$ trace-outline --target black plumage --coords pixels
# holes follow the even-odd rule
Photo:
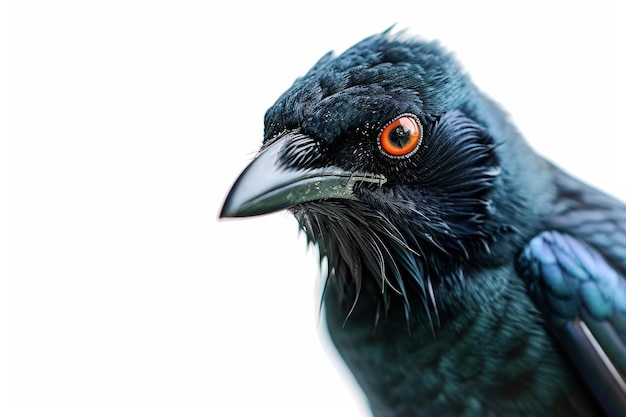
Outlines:
[[[331,339],[365,393],[375,416],[559,416],[624,415],[626,411],[626,280],[626,206],[577,181],[534,153],[499,107],[477,89],[455,60],[437,44],[387,32],[366,39],[338,56],[329,53],[289,88],[265,114],[265,136],[261,152],[235,183],[225,203],[221,216],[249,216],[287,208],[295,215],[309,241],[317,247],[328,272],[323,302]]]

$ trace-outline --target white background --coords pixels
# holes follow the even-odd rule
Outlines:
[[[323,327],[318,321],[319,277],[314,252],[308,251],[292,217],[281,213],[253,219],[218,221],[218,212],[229,187],[260,145],[264,111],[291,83],[329,49],[341,51],[366,36],[396,24],[429,39],[436,38],[454,52],[482,89],[501,102],[536,149],[582,178],[626,200],[624,156],[625,11],[616,2],[528,1],[485,2],[409,1],[346,2],[94,1],[20,1],[0,3],[1,88],[0,93],[0,181],[3,195],[0,238],[0,416],[295,416],[306,415],[357,416],[365,413],[359,393],[352,388],[326,340]]]

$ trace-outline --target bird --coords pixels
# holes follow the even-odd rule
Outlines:
[[[293,214],[309,245],[316,246],[325,275],[322,296],[324,319],[332,343],[363,392],[373,417],[449,416],[626,416],[626,206],[620,201],[577,179],[534,151],[500,105],[480,90],[455,57],[440,42],[389,29],[365,38],[340,54],[330,51],[292,84],[265,113],[262,146],[226,195],[219,217],[249,217],[285,210]]]

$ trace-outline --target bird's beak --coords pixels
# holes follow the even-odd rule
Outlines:
[[[353,190],[354,184],[358,182],[371,182],[382,185],[386,180],[382,177],[350,172],[334,166],[319,168],[307,169],[287,168],[281,163],[280,158],[285,148],[291,141],[292,134],[288,133],[261,151],[258,155],[241,174],[231,189],[226,199],[219,217],[241,217],[259,215],[273,212],[306,202],[333,198],[348,199],[356,199]]]

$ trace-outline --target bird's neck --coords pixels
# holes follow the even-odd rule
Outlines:
[[[559,390],[549,383],[562,378],[544,371],[560,360],[552,343],[546,338],[533,305],[524,294],[524,288],[510,265],[492,269],[485,269],[479,275],[467,277],[465,282],[437,292],[439,319],[432,332],[428,316],[418,301],[411,312],[412,326],[408,330],[402,309],[394,308],[393,302],[380,319],[374,319],[378,302],[375,297],[362,297],[349,318],[345,321],[345,310],[339,305],[337,292],[330,287],[326,296],[325,311],[329,334],[336,347],[365,393],[377,415],[402,415],[405,406],[420,410],[420,415],[435,415],[437,410],[455,409],[466,401],[468,391],[481,403],[496,407],[499,401],[505,402],[520,398],[540,399],[549,403]],[[532,377],[538,384],[524,384],[527,374],[519,375],[510,370],[531,369],[536,370]]]

